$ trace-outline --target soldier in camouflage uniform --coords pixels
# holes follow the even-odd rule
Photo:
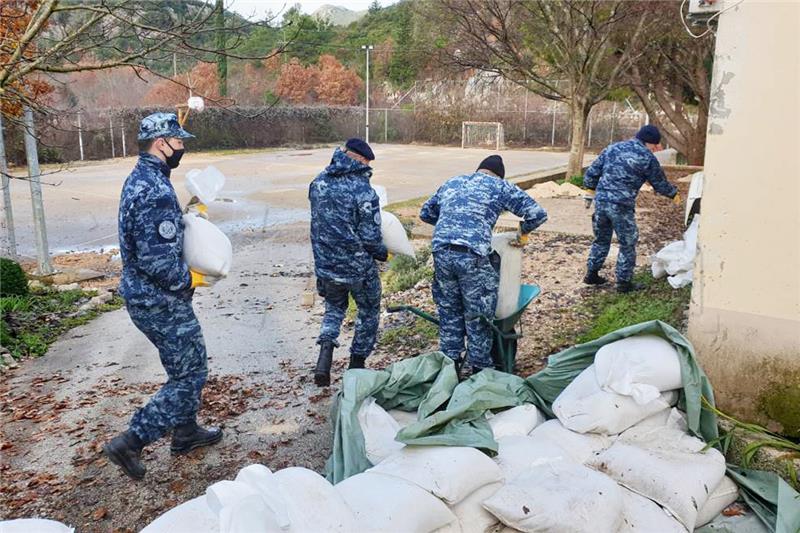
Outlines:
[[[467,359],[474,373],[494,365],[491,357],[492,329],[479,317],[494,318],[497,299],[499,276],[490,261],[492,230],[500,214],[507,210],[522,218],[517,244],[521,246],[527,242],[527,234],[546,222],[547,214],[529,195],[516,186],[504,180],[505,171],[501,156],[493,155],[482,161],[475,173],[454,177],[447,181],[422,207],[420,217],[424,222],[435,225],[432,243],[435,274],[432,290],[439,314],[440,350],[460,366],[465,334],[468,340]]]
[[[133,415],[128,429],[107,443],[103,449],[108,458],[134,479],[142,479],[146,471],[141,461],[141,449],[172,430],[172,453],[184,453],[198,447],[217,443],[223,435],[218,428],[204,429],[197,425],[196,416],[207,375],[206,349],[201,329],[192,307],[193,288],[213,285],[218,279],[191,271],[182,258],[184,228],[181,209],[170,179],[171,170],[177,167],[184,151],[183,139],[194,137],[180,126],[174,113],[155,113],[142,120],[138,136],[140,151],[138,162],[124,184],[121,195],[118,222],[119,238],[123,269],[119,290],[132,322],[156,347],[169,379],[148,403]]]
[[[638,230],[635,220],[635,202],[640,188],[647,180],[656,192],[673,199],[676,204],[681,203],[677,189],[668,182],[660,165],[653,153],[660,150],[660,132],[653,125],[646,125],[640,129],[635,138],[613,144],[605,149],[586,171],[584,178],[584,188],[596,191],[593,219],[594,239],[589,256],[584,284],[603,285],[607,280],[599,275],[609,251],[613,232],[616,232],[620,247],[616,267],[616,280],[617,290],[624,293],[639,289],[639,285],[632,282],[636,258],[636,244],[638,240]]]
[[[315,384],[327,387],[330,383],[330,371],[334,348],[339,346],[337,339],[352,295],[358,309],[354,336],[351,347],[349,368],[364,368],[366,359],[373,350],[377,335],[380,308],[381,286],[376,261],[386,261],[388,252],[382,241],[379,199],[369,181],[373,171],[368,164],[375,158],[373,152],[367,143],[359,139],[349,139],[344,149],[336,148],[329,166],[310,183],[309,196],[311,207],[311,241],[314,258],[318,292],[325,300],[326,307],[319,338],[320,353],[314,372]]]

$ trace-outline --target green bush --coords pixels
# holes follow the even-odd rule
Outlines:
[[[28,282],[25,274],[19,264],[12,260],[5,258],[0,258],[0,296],[4,297],[9,296],[25,296],[29,294],[28,286]]]
[[[418,251],[415,259],[407,256],[397,255],[390,260],[388,270],[383,276],[384,293],[389,294],[403,291],[412,288],[419,282],[423,280],[432,281],[433,277],[433,268],[427,265],[431,253],[429,247]]]

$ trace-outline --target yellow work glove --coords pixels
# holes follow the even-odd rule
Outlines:
[[[516,238],[510,241],[509,244],[512,246],[521,248],[528,244],[529,240],[529,235],[526,233],[518,232]]]
[[[210,287],[217,283],[220,279],[219,277],[211,276],[200,273],[190,269],[191,279],[191,288],[193,289],[199,287]]]
[[[673,203],[677,206],[681,206],[682,205],[682,201],[680,193],[676,193],[676,194],[672,199]]]
[[[190,200],[186,207],[184,211],[185,214],[191,213],[208,220],[208,210],[207,206],[203,203],[194,195]]]

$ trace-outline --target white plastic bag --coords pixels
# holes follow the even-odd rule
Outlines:
[[[557,461],[571,461],[571,456],[567,451],[556,444],[546,439],[538,439],[528,436],[511,436],[498,439],[498,452],[494,459],[502,471],[506,481],[512,480],[517,476],[533,467]]]
[[[616,435],[645,418],[671,406],[677,399],[678,395],[675,391],[664,392],[656,399],[644,405],[638,405],[633,398],[602,390],[596,378],[594,365],[590,365],[565,388],[553,403],[553,410],[563,425],[572,430],[581,433],[589,432],[610,435]]]
[[[612,446],[589,461],[589,465],[607,474],[626,487],[656,502],[666,509],[690,531],[694,529],[699,510],[709,498],[709,488],[718,486],[725,473],[725,459],[719,451],[713,448],[701,452],[705,445],[703,441],[672,428],[644,428],[639,431],[631,431],[620,437]]]
[[[407,446],[366,472],[398,477],[411,482],[432,493],[451,505],[456,504],[482,486],[502,480],[502,471],[488,456],[474,448],[450,446]]]
[[[381,210],[381,227],[383,242],[390,253],[398,254],[415,257],[415,251],[409,240],[405,229],[399,219],[393,214],[389,212]]]
[[[686,533],[687,529],[656,503],[632,491],[623,488],[623,511],[622,526],[618,533]]]
[[[381,532],[391,533],[404,532],[430,532],[457,521],[456,517],[443,502],[431,494],[412,483],[396,477],[367,472],[347,478],[333,487],[343,498],[355,515],[357,523],[353,531],[376,533]]]
[[[519,247],[511,246],[510,242],[516,238],[516,233],[503,233],[492,235],[492,248],[501,256],[498,292],[498,296],[495,314],[497,319],[505,319],[512,315],[518,310],[521,281],[521,273],[522,251]]]
[[[531,468],[509,481],[494,495],[483,503],[485,507],[507,525],[521,531],[536,532],[584,533],[589,531],[599,533],[615,533],[621,524],[623,503],[622,490],[612,479],[605,475],[580,465],[564,461],[558,461]]]
[[[260,464],[252,464],[240,470],[235,479],[236,482],[245,484],[254,489],[264,498],[264,502],[271,510],[274,515],[275,521],[278,527],[282,529],[286,529],[291,525],[291,521],[287,511],[288,507],[283,495],[278,478],[265,466]]]
[[[275,472],[274,476],[280,484],[284,499],[287,503],[288,513],[291,523],[290,533],[347,533],[358,530],[355,516],[343,497],[327,480],[315,472],[308,469],[297,467],[290,467]]]
[[[591,457],[610,446],[614,442],[614,437],[591,433],[578,433],[565,428],[557,418],[541,424],[530,433],[529,437],[541,443],[541,447],[550,444],[563,451],[562,457],[574,462],[583,464]]]
[[[219,533],[250,533],[254,532],[267,533],[276,533],[283,531],[276,522],[275,517],[262,496],[252,495],[243,498],[224,507],[221,511],[219,517]],[[191,530],[194,533],[206,533],[200,528]],[[296,531],[293,529],[287,529],[284,531]]]
[[[219,531],[220,525],[218,516],[208,507],[205,496],[200,496],[175,507],[165,512],[143,529],[140,533],[215,533]],[[24,531],[40,531],[37,529],[27,529]],[[0,526],[2,533],[7,532]]]
[[[681,368],[678,352],[670,342],[656,335],[641,335],[625,338],[602,346],[595,355],[594,364],[597,381],[603,390],[632,397],[639,405],[644,405],[658,398],[662,392],[682,388]]]
[[[689,270],[685,272],[681,272],[667,278],[667,280],[671,287],[675,289],[681,288],[687,286],[692,283],[693,279],[693,270]]]
[[[74,529],[54,520],[35,518],[29,518],[25,519],[17,519],[4,521],[0,521],[0,532],[5,533],[73,533]]]
[[[183,247],[183,259],[191,269],[203,274],[218,277],[225,277],[229,272],[232,261],[232,244],[226,235],[212,223],[194,214],[184,214],[183,218],[185,229]]]
[[[695,525],[695,529],[701,527],[712,521],[726,508],[737,500],[739,495],[738,487],[734,481],[726,475],[712,492],[703,507],[699,510]]]
[[[402,427],[371,397],[363,402],[357,414],[358,421],[364,436],[367,459],[375,466],[387,457],[402,449],[405,445],[395,440],[395,437]]]
[[[209,166],[202,170],[198,169],[189,170],[186,175],[186,187],[190,194],[197,197],[204,204],[209,205],[215,200],[225,184],[225,177],[219,170],[212,166]]]
[[[486,414],[494,435],[495,440],[509,436],[523,436],[527,435],[536,427],[547,420],[534,404],[524,404],[492,415]]]
[[[259,495],[259,492],[254,488],[244,483],[227,480],[222,480],[206,488],[206,503],[208,508],[215,516],[219,516],[223,508],[227,506],[232,505],[248,496]]]
[[[483,502],[495,494],[503,485],[498,482],[483,486],[465,498],[461,502],[449,508],[458,519],[461,531],[465,533],[483,533],[492,529],[499,522],[497,518],[486,510],[483,506]]]

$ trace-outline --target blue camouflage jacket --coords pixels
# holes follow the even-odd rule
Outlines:
[[[439,189],[422,207],[420,217],[426,223],[435,224],[432,245],[434,251],[444,248],[449,243],[468,247],[478,255],[487,256],[491,251],[492,230],[500,214],[507,210],[524,219],[521,228],[524,233],[533,231],[547,220],[547,213],[530,196],[517,186],[497,177],[480,172],[467,175],[462,175],[454,177],[445,182]]]
[[[309,199],[311,207],[311,241],[317,278],[343,283],[359,282],[378,272],[375,260],[386,261],[388,252],[382,241],[379,199],[369,182],[372,172],[371,168],[347,156],[342,150],[336,148],[330,163],[311,183],[309,189]]]
[[[668,182],[657,159],[643,143],[636,138],[612,144],[605,149],[586,171],[584,177],[584,187],[596,190],[595,201],[613,203],[629,207],[635,207],[636,198],[641,187],[646,181],[650,182],[656,192],[671,198],[676,195],[677,189]]]
[[[158,306],[174,298],[191,299],[193,292],[190,288],[191,278],[188,267],[182,258],[184,227],[181,210],[174,190],[169,178],[171,169],[152,154],[142,153],[135,167],[124,183],[121,194],[118,219],[119,240],[123,269],[119,292],[128,305]]]

